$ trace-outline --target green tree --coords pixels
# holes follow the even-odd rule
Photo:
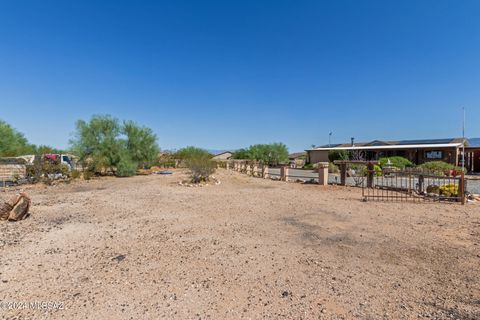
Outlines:
[[[0,156],[5,157],[10,157],[23,155],[28,154],[35,154],[35,146],[29,143],[23,134],[19,132],[14,128],[4,121],[0,119]]]
[[[192,146],[188,146],[179,150],[175,153],[175,157],[178,159],[185,160],[193,158],[200,158],[198,157],[207,158],[212,158],[212,155],[207,151],[203,149],[196,147]]]
[[[121,131],[121,127],[117,119],[107,115],[103,116],[96,115],[92,117],[90,121],[78,120],[76,124],[75,138],[71,142],[72,148],[79,157],[80,161],[92,171],[98,173],[110,168],[114,173],[117,165],[120,161],[122,156],[125,156],[125,141],[119,138]]]
[[[143,166],[149,164],[155,160],[158,154],[159,150],[156,140],[156,136],[150,128],[142,127],[131,121],[126,121],[121,125],[118,119],[107,115],[102,116],[96,115],[91,118],[88,122],[81,120],[77,121],[74,139],[70,141],[74,153],[79,156],[81,163],[90,171],[96,173],[101,173],[107,170],[114,172],[118,176],[131,176],[135,174],[139,164]]]
[[[131,121],[125,121],[123,125],[123,132],[126,136],[126,147],[130,156],[132,161],[137,163],[141,166],[150,165],[157,159],[160,149],[157,143],[157,137],[150,128],[139,126],[135,122]]]
[[[403,169],[406,167],[413,167],[413,163],[407,159],[403,157],[399,156],[394,156],[392,157],[383,157],[379,159],[379,164],[381,168],[385,167],[389,162],[391,166],[398,168]]]
[[[233,159],[243,159],[243,160],[247,159],[251,159],[251,154],[250,154],[248,149],[243,148],[234,152],[232,156]]]
[[[66,151],[59,149],[46,145],[37,145],[39,146],[35,146],[35,154],[57,154],[61,154],[66,153]]]
[[[254,160],[268,164],[274,166],[279,164],[288,162],[288,150],[285,144],[281,143],[272,143],[270,144],[256,144],[251,146],[247,149],[241,149],[234,153],[233,158],[236,159],[245,159]]]

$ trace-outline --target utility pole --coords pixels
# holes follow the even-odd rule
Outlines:
[[[331,147],[331,138],[333,133],[331,130],[329,133],[329,147]]]
[[[465,114],[465,108],[463,105],[462,110],[463,108],[463,114],[462,131],[462,171],[465,171],[465,123],[466,119]]]

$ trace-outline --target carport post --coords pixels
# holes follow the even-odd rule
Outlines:
[[[318,165],[318,172],[319,184],[322,185],[328,185],[328,166],[329,166],[328,162],[319,162]]]

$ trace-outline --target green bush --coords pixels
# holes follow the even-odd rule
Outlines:
[[[34,183],[39,182],[51,183],[52,181],[61,177],[65,178],[69,178],[71,175],[70,169],[67,165],[54,162],[44,159],[43,155],[36,155],[32,165],[28,165],[26,169],[26,175],[29,180]]]
[[[387,164],[390,159],[390,161],[391,165],[396,168],[403,169],[407,167],[414,167],[413,163],[409,160],[403,157],[397,156],[393,156],[395,157],[384,157],[379,159],[379,164],[383,169]]]
[[[379,165],[375,164],[374,166],[375,176],[381,176],[382,174],[382,169]]]
[[[315,164],[309,163],[307,165],[306,163],[303,167],[303,169],[309,170],[313,170],[315,168],[314,165]]]
[[[444,174],[451,170],[455,170],[461,172],[462,168],[461,167],[457,167],[451,164],[441,161],[430,161],[418,166],[418,168],[419,168],[430,171],[440,174]]]

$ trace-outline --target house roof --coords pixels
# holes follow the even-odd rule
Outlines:
[[[480,148],[480,138],[472,138],[468,139],[468,147],[475,148]]]
[[[361,150],[401,149],[416,148],[424,148],[447,147],[457,147],[461,146],[463,142],[463,138],[449,138],[445,139],[434,139],[412,140],[387,141],[379,140],[374,140],[370,142],[363,142],[355,143],[353,147],[352,147],[351,143],[340,144],[324,145],[310,150],[354,150],[352,149]],[[467,146],[469,142],[467,139]]]
[[[295,152],[297,153],[293,153],[289,154],[288,158],[291,159],[295,159],[306,155],[306,153],[304,152]]]
[[[328,150],[376,150],[399,149],[422,148],[440,148],[455,147],[459,147],[463,144],[459,143],[448,143],[446,144],[416,144],[394,145],[372,146],[357,146],[359,145],[345,147],[341,146],[337,147],[333,147],[310,149],[311,150],[317,150],[321,151]]]
[[[229,153],[232,154],[234,153],[230,151],[225,151],[218,153],[213,156],[217,156]]]

